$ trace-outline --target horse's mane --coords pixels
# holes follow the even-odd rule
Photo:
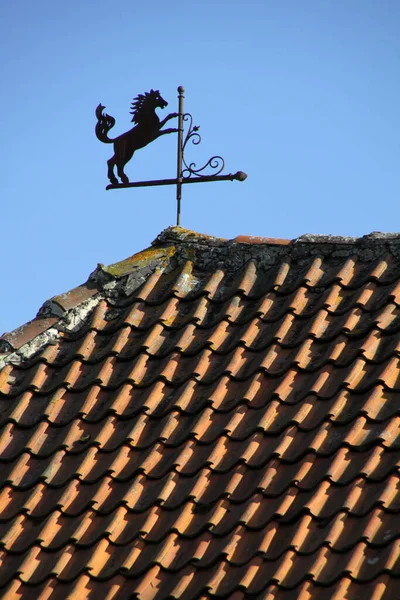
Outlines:
[[[131,110],[130,112],[133,116],[131,122],[138,124],[142,121],[144,117],[148,114],[149,110],[154,108],[154,99],[159,95],[159,91],[152,90],[149,92],[145,92],[145,94],[140,94],[134,98],[131,104]]]

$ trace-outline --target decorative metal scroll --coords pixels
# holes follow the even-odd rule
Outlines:
[[[114,155],[107,161],[110,184],[105,189],[114,189],[163,185],[176,185],[177,213],[177,225],[180,225],[182,184],[217,181],[243,181],[248,177],[242,170],[234,174],[221,174],[225,166],[224,160],[220,155],[212,156],[203,166],[198,168],[195,162],[188,162],[185,156],[188,145],[198,146],[202,139],[198,132],[199,126],[193,124],[192,114],[184,112],[184,89],[181,85],[178,89],[178,112],[169,114],[164,120],[160,121],[155,111],[156,107],[162,109],[167,106],[167,102],[161,97],[159,91],[152,90],[144,95],[140,94],[132,101],[132,122],[136,123],[132,129],[113,139],[108,137],[108,133],[115,123],[115,119],[103,112],[104,108],[100,103],[96,110],[97,122],[95,132],[101,142],[114,144]],[[162,135],[171,133],[178,133],[177,162],[177,177],[172,179],[130,182],[124,171],[124,167],[136,151],[149,144]],[[162,129],[167,122],[178,117],[178,128]],[[189,124],[184,138],[184,123]],[[115,166],[121,184],[114,173]]]
[[[188,142],[191,141],[193,145],[199,145],[201,142],[201,137],[198,131],[200,126],[193,126],[193,119],[191,113],[185,113],[183,116],[183,121],[190,123],[182,146],[182,160],[185,167],[182,171],[182,178],[189,178],[193,176],[204,177],[212,175],[215,176],[220,174],[223,170],[225,165],[224,160],[221,156],[212,156],[201,168],[196,168],[196,163],[194,162],[187,164],[185,157],[185,152]],[[213,171],[210,173],[205,172],[208,168]]]

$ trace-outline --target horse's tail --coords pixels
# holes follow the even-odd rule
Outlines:
[[[106,143],[111,143],[115,140],[109,138],[107,134],[111,128],[115,125],[115,119],[107,114],[102,112],[105,107],[99,104],[96,110],[96,116],[98,120],[95,128],[95,132],[97,137],[101,142]]]

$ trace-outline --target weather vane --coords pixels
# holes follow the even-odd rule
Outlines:
[[[136,124],[132,129],[113,139],[108,137],[108,133],[115,124],[115,119],[102,111],[106,108],[100,104],[96,110],[97,123],[95,130],[97,138],[104,143],[114,143],[114,155],[107,161],[110,184],[105,189],[115,189],[163,185],[176,185],[177,211],[177,225],[180,225],[182,184],[218,181],[243,181],[248,177],[242,170],[234,174],[221,174],[224,168],[224,159],[220,156],[213,156],[200,168],[196,168],[196,163],[186,161],[185,152],[190,140],[195,146],[201,142],[199,127],[193,125],[193,119],[191,113],[184,113],[184,89],[181,85],[178,89],[178,112],[169,114],[162,122],[154,110],[158,108],[164,109],[168,104],[161,96],[159,92],[152,90],[144,94],[139,94],[133,101],[131,106],[132,122]],[[124,171],[124,167],[131,159],[135,151],[144,147],[159,137],[171,133],[178,133],[177,164],[177,178],[145,181],[130,182]],[[167,122],[178,117],[178,127],[162,129]],[[120,183],[114,173],[114,167],[116,167]],[[188,125],[185,133],[184,129],[184,123]],[[211,173],[206,172],[211,169]]]

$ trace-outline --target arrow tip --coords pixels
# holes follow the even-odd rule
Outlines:
[[[234,178],[235,179],[242,182],[246,180],[247,178],[247,174],[242,171],[237,171],[239,172],[235,173]]]

